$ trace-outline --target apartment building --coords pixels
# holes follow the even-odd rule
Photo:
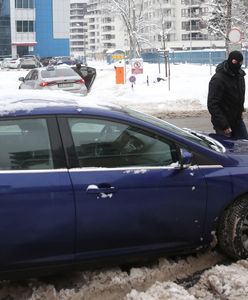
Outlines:
[[[213,47],[224,47],[224,40],[216,36],[209,36],[206,24],[205,19],[209,13],[208,9],[207,0],[144,0],[134,0],[136,15],[142,15],[144,24],[142,29],[138,34],[142,37],[141,48],[148,51],[161,48],[182,49],[199,49]],[[98,55],[117,49],[129,50],[129,38],[122,18],[118,15],[109,13],[105,10],[106,4],[111,0],[88,0],[87,9],[87,15],[84,17],[87,22],[87,55],[93,54]],[[142,2],[143,2],[141,14],[140,10]]]
[[[87,16],[86,16],[88,24],[88,51],[89,55],[100,56],[110,51],[117,49],[128,50],[128,37],[122,20],[120,16],[114,14],[110,14],[106,9],[106,3],[109,0],[89,0],[87,8]]]
[[[187,49],[189,50],[207,48],[215,46],[216,47],[224,47],[224,40],[216,36],[209,36],[205,19],[209,13],[209,8],[206,0],[150,0],[145,1],[144,10],[145,18],[148,24],[144,31],[144,36],[149,42],[141,48],[156,48]]]
[[[87,21],[85,18],[85,16],[87,12],[87,0],[71,0],[70,3],[70,52],[71,56],[78,58],[79,58],[83,61],[85,61],[86,55],[88,48],[88,26]]]
[[[0,0],[0,56],[20,56],[32,53],[41,56],[69,55],[69,22],[70,14],[69,10],[70,6],[70,0]]]

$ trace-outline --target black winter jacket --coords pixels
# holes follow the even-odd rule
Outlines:
[[[235,129],[241,118],[242,114],[244,110],[245,88],[245,83],[244,76],[246,75],[244,71],[240,69],[238,74],[234,74],[230,69],[226,60],[220,64],[216,67],[216,72],[211,79],[209,83],[208,102],[208,109],[211,115],[211,120],[215,129],[223,130],[229,128]]]

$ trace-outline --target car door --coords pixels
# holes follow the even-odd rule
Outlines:
[[[96,255],[97,251],[106,251],[112,249],[120,251],[135,251],[168,248],[185,248],[200,243],[203,228],[206,199],[206,185],[198,167],[181,169],[178,162],[179,157],[178,150],[174,142],[155,134],[128,124],[112,121],[83,117],[81,118],[68,118],[68,129],[71,133],[79,166],[69,170],[75,193],[77,217],[77,252],[83,255]],[[66,133],[66,119],[60,120],[63,125],[61,131]],[[73,151],[71,146],[68,151]]]
[[[73,193],[69,176],[64,164],[64,158],[61,148],[61,142],[59,138],[57,125],[53,118],[31,118],[27,119],[15,118],[0,121],[0,143],[1,149],[0,164],[0,270],[20,267],[35,266],[53,262],[67,262],[73,259],[75,235],[75,217]]]
[[[37,70],[33,70],[29,72],[25,78],[23,84],[22,83],[22,88],[29,89],[34,89],[38,78],[38,72]]]

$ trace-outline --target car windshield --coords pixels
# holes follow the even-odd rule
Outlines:
[[[217,141],[211,138],[206,135],[195,132],[196,131],[186,129],[186,130],[180,128],[169,123],[165,121],[152,116],[148,115],[132,110],[126,109],[126,111],[129,115],[139,119],[143,121],[148,122],[159,127],[175,134],[179,136],[189,140],[200,145],[214,150],[218,152],[225,152],[225,149],[223,145]]]
[[[77,76],[77,74],[70,68],[62,68],[60,69],[44,70],[41,71],[41,77],[43,78],[47,78],[62,77],[66,77]]]

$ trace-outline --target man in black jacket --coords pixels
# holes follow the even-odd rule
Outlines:
[[[243,61],[243,56],[241,52],[237,51],[231,51],[227,60],[224,61],[217,66],[216,71],[209,83],[208,102],[208,109],[211,115],[211,120],[217,134],[221,134],[230,137],[241,139],[248,139],[248,135],[246,127],[241,114],[244,112],[245,88],[245,82],[244,77],[246,74],[241,68]]]

